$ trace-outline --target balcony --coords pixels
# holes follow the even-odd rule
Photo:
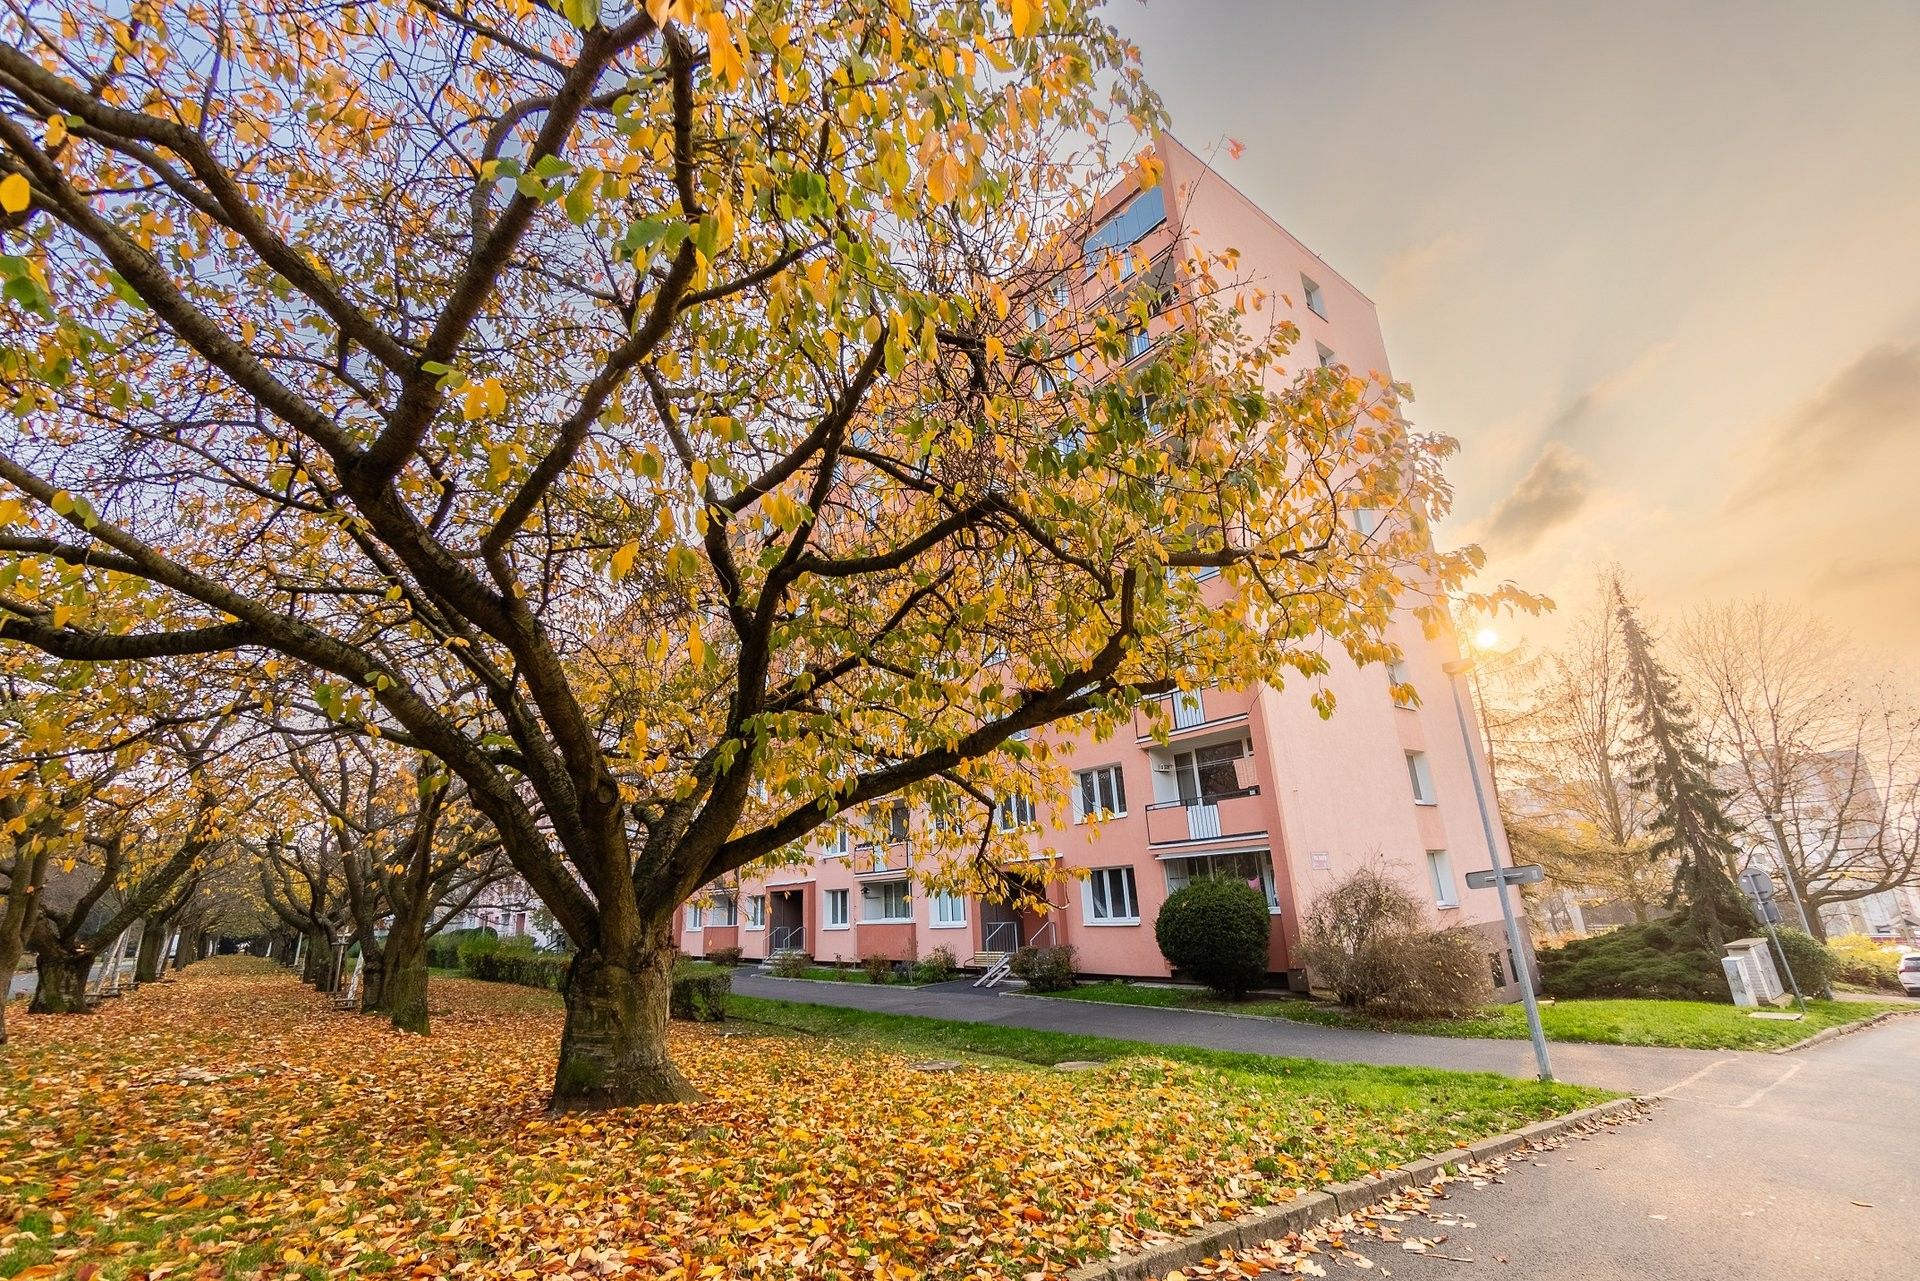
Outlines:
[[[1164,729],[1171,742],[1199,732],[1246,723],[1255,695],[1254,689],[1209,688],[1179,693],[1157,699],[1134,713],[1134,727],[1137,741],[1143,745],[1153,741],[1157,729]]]
[[[1259,798],[1259,786],[1251,785],[1236,791],[1202,796],[1193,799],[1158,802],[1147,806],[1146,814],[1149,845],[1156,846],[1264,834],[1267,822]]]

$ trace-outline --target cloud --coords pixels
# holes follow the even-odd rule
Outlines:
[[[1629,364],[1596,382],[1566,404],[1547,422],[1542,434],[1549,442],[1577,435],[1595,414],[1621,400],[1638,386],[1674,349],[1674,341],[1668,340],[1647,347]]]
[[[1911,443],[1920,427],[1920,342],[1883,344],[1863,354],[1798,409],[1766,430],[1751,452],[1756,460],[1744,483],[1728,498],[1729,509],[1768,502],[1837,480],[1867,466],[1884,476],[1890,473],[1889,447]]]
[[[1441,272],[1464,259],[1472,247],[1472,242],[1457,232],[1449,231],[1423,242],[1407,246],[1393,253],[1382,266],[1373,292],[1380,301],[1401,308],[1429,292]]]
[[[1521,555],[1535,546],[1545,534],[1575,517],[1593,498],[1593,463],[1561,442],[1550,440],[1511,493],[1495,507],[1486,519],[1486,542],[1504,552]]]

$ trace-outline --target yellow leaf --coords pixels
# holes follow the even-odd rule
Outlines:
[[[23,211],[30,205],[30,188],[26,178],[22,174],[14,173],[0,180],[0,209],[8,213],[18,213]]]
[[[612,576],[617,580],[625,577],[631,571],[639,549],[639,543],[634,540],[623,545],[614,552],[610,561]]]
[[[45,145],[49,147],[57,147],[68,137],[68,127],[64,115],[56,114],[48,118],[45,136]]]
[[[1014,34],[1021,37],[1030,36],[1037,27],[1039,16],[1039,5],[1033,0],[1008,0],[1008,9],[1011,17]]]

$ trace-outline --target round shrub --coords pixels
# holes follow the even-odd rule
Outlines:
[[[1272,922],[1264,895],[1242,881],[1209,878],[1192,882],[1168,897],[1155,922],[1155,938],[1168,963],[1182,976],[1201,983],[1223,996],[1237,998],[1261,984],[1268,973],[1268,945]]]
[[[1775,928],[1781,949],[1784,953],[1802,994],[1814,994],[1826,990],[1835,978],[1839,960],[1827,946],[1804,931],[1783,926]],[[1785,973],[1779,975],[1783,984],[1792,990]],[[1774,958],[1777,964],[1779,958],[1777,951]]]
[[[1010,964],[1010,973],[1025,982],[1029,990],[1042,993],[1069,990],[1076,985],[1077,967],[1075,951],[1071,945],[1025,946],[1015,951]]]

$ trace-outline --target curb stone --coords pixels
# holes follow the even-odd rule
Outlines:
[[[1147,1281],[1173,1270],[1189,1267],[1229,1249],[1242,1249],[1302,1231],[1324,1219],[1352,1213],[1392,1193],[1425,1184],[1457,1167],[1509,1154],[1518,1149],[1618,1116],[1643,1111],[1653,1101],[1645,1097],[1615,1100],[1407,1163],[1369,1178],[1331,1185],[1278,1206],[1258,1209],[1235,1220],[1212,1223],[1187,1236],[1132,1253],[1085,1264],[1066,1273],[1065,1281]]]
[[[1843,1036],[1867,1030],[1892,1020],[1920,1015],[1920,1008],[1886,1011],[1865,1020],[1843,1026],[1827,1028],[1799,1042],[1772,1050],[1772,1054],[1787,1054],[1807,1049]]]

